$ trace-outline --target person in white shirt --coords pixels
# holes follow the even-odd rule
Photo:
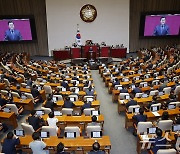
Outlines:
[[[50,152],[48,150],[44,150],[44,149],[46,146],[46,144],[42,141],[41,141],[40,137],[40,133],[38,132],[34,132],[32,135],[32,137],[34,141],[33,141],[29,143],[29,149],[30,147],[33,153],[34,154],[47,154]]]
[[[58,136],[60,135],[60,130],[57,125],[58,120],[55,116],[54,118],[54,112],[51,112],[47,115],[50,117],[47,118],[47,122],[49,126],[54,127],[55,127],[57,132]]]

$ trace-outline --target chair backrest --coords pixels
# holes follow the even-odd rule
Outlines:
[[[127,77],[125,77],[123,78],[122,79],[123,82],[128,82],[129,80],[129,78]]]
[[[115,89],[120,90],[122,89],[122,85],[115,85]]]
[[[25,83],[21,83],[21,86],[24,88],[26,88],[27,84]]]
[[[158,90],[154,90],[149,92],[151,93],[149,95],[151,96],[156,95],[160,92]]]
[[[144,93],[136,93],[135,96],[137,98],[141,98],[143,94]]]
[[[120,100],[126,99],[125,98],[125,96],[128,95],[129,97],[129,93],[120,93],[119,96]]]
[[[146,82],[142,82],[138,85],[141,87],[147,87],[148,85],[148,83]]]
[[[52,90],[51,86],[47,85],[45,85],[43,86],[46,94],[52,94]]]
[[[80,135],[80,128],[77,126],[69,126],[65,127],[65,128],[64,132],[67,133],[71,133],[75,132],[76,133],[76,137],[79,137]]]
[[[33,103],[35,102],[34,99],[33,95],[30,93],[24,93],[24,94],[28,99],[32,99]]]
[[[30,125],[26,123],[21,123],[21,125],[25,133],[25,135],[31,135],[35,132],[32,126],[33,125]]]
[[[6,90],[1,90],[1,94],[5,96],[8,96],[8,91]]]
[[[158,126],[161,130],[165,131],[166,130],[171,130],[172,128],[173,121],[171,120],[160,120],[158,124]]]
[[[157,152],[157,154],[177,154],[177,153],[175,149],[159,149]]]
[[[170,102],[169,105],[175,105],[176,107],[180,107],[180,102]]]
[[[133,113],[133,109],[136,108],[140,108],[140,106],[138,105],[131,105],[130,107],[129,105],[128,111],[129,113]]]
[[[53,97],[57,98],[58,101],[63,100],[63,99],[62,95],[53,95]]]
[[[16,92],[11,92],[12,96],[15,97],[20,97],[18,93]]]
[[[4,81],[7,87],[8,86],[9,88],[10,84],[10,83],[8,79],[4,79]]]
[[[178,87],[177,85],[174,91],[174,94],[177,95],[178,95],[178,94],[180,91],[180,84]]]
[[[87,109],[83,109],[85,110],[83,111],[85,115],[86,116],[90,116],[91,115],[91,111],[94,111],[96,109],[94,108],[85,108]]]
[[[14,104],[6,104],[6,107],[10,108],[10,111],[15,113],[15,115],[18,115],[19,114],[17,106]]]
[[[42,130],[40,131],[45,132],[49,132],[49,136],[57,136],[57,132],[56,127],[46,126],[42,126]]]
[[[101,131],[101,126],[87,126],[86,128],[86,132],[88,137],[91,137],[91,132],[97,131]]]
[[[72,115],[73,113],[73,109],[69,108],[62,108],[62,114],[65,115]]]
[[[84,99],[85,101],[91,99],[93,102],[94,100],[94,96],[84,96]]]
[[[166,94],[170,94],[171,88],[172,87],[165,87],[164,89],[163,87],[163,92]]]
[[[161,103],[156,103],[158,104],[152,104],[150,109],[152,112],[153,108],[153,107],[157,107],[157,110],[160,110],[161,106]]]
[[[72,98],[75,100],[73,102],[78,100],[78,96],[76,95],[69,95],[70,100]]]
[[[139,122],[137,126],[137,134],[147,133],[147,128],[153,127],[152,126],[152,122]]]
[[[49,108],[41,107],[41,110],[45,110],[44,111],[45,114],[49,114],[51,111],[51,109]]]

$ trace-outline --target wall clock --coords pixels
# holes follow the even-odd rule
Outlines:
[[[95,7],[94,6],[90,4],[87,4],[83,6],[80,11],[80,15],[81,19],[85,22],[92,22],[96,19],[97,15],[97,11]]]

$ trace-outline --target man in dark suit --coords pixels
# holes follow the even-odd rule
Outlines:
[[[119,82],[118,78],[115,78],[115,80],[113,84],[113,87],[115,87],[115,85],[120,85],[120,80]]]
[[[105,154],[105,152],[100,150],[100,144],[98,142],[95,142],[95,144],[94,142],[92,146],[93,148],[94,149],[87,154]]]
[[[4,139],[2,146],[2,153],[9,154],[16,154],[17,152],[15,146],[19,144],[20,144],[20,142],[19,138],[14,135],[13,132],[10,132],[7,134],[7,138]]]
[[[152,146],[153,144],[153,146],[152,150],[154,154],[156,154],[159,149],[166,149],[166,142],[167,142],[166,138],[162,137],[162,131],[159,127],[158,129],[157,127],[156,132],[157,137],[155,139],[151,139],[149,140],[153,142]]]
[[[31,89],[31,94],[33,95],[34,99],[36,99],[35,103],[36,102],[40,102],[39,103],[43,102],[43,101],[42,97],[40,93],[37,89],[36,85],[33,85]]]
[[[128,91],[126,87],[122,86],[122,90],[121,88],[120,93],[128,93]]]
[[[82,107],[82,113],[83,111],[83,110],[87,108],[91,108],[92,106],[91,107],[91,102],[84,101],[84,105]]]
[[[67,89],[68,87],[69,89],[69,87],[68,83],[64,82],[67,80],[63,79],[62,83],[61,81],[61,86],[62,86]]]
[[[138,84],[136,84],[134,89],[132,91],[133,94],[140,93],[142,93],[142,91],[138,86]]]
[[[21,34],[19,30],[14,29],[14,25],[13,21],[9,21],[8,24],[9,29],[5,31],[5,34],[4,41],[18,41],[22,40],[22,38]]]
[[[165,24],[166,22],[166,17],[161,17],[160,20],[160,25],[158,25],[155,27],[153,35],[156,36],[162,36],[169,35],[169,26]]]
[[[86,91],[86,95],[89,96],[94,96],[94,90],[91,85]]]
[[[133,100],[134,96],[133,98],[133,95],[130,95],[130,100],[126,103],[126,107],[128,110],[129,106],[136,105],[137,105],[137,101]]]
[[[0,92],[0,106],[3,106],[8,103],[7,102],[4,98],[3,99]]]
[[[31,116],[28,117],[28,122],[31,126],[32,124],[32,128],[33,127],[35,131],[39,129],[42,125],[43,123],[43,119],[41,119],[41,118],[36,116],[35,113],[36,115],[36,111],[34,110],[31,111]]]
[[[133,118],[135,121],[136,126],[139,122],[146,122],[147,120],[147,115],[144,115],[144,109],[142,108],[139,109],[139,114],[138,115],[134,115]]]
[[[52,96],[49,96],[47,99],[47,101],[45,105],[46,108],[50,108],[53,112],[54,108],[55,104],[56,105],[52,99]]]
[[[67,95],[65,102],[64,100],[64,103],[63,108],[73,108],[75,105],[70,99]]]

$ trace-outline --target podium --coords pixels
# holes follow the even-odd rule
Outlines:
[[[88,57],[86,58],[90,61],[95,61],[96,59],[96,52],[91,50],[88,52]]]

